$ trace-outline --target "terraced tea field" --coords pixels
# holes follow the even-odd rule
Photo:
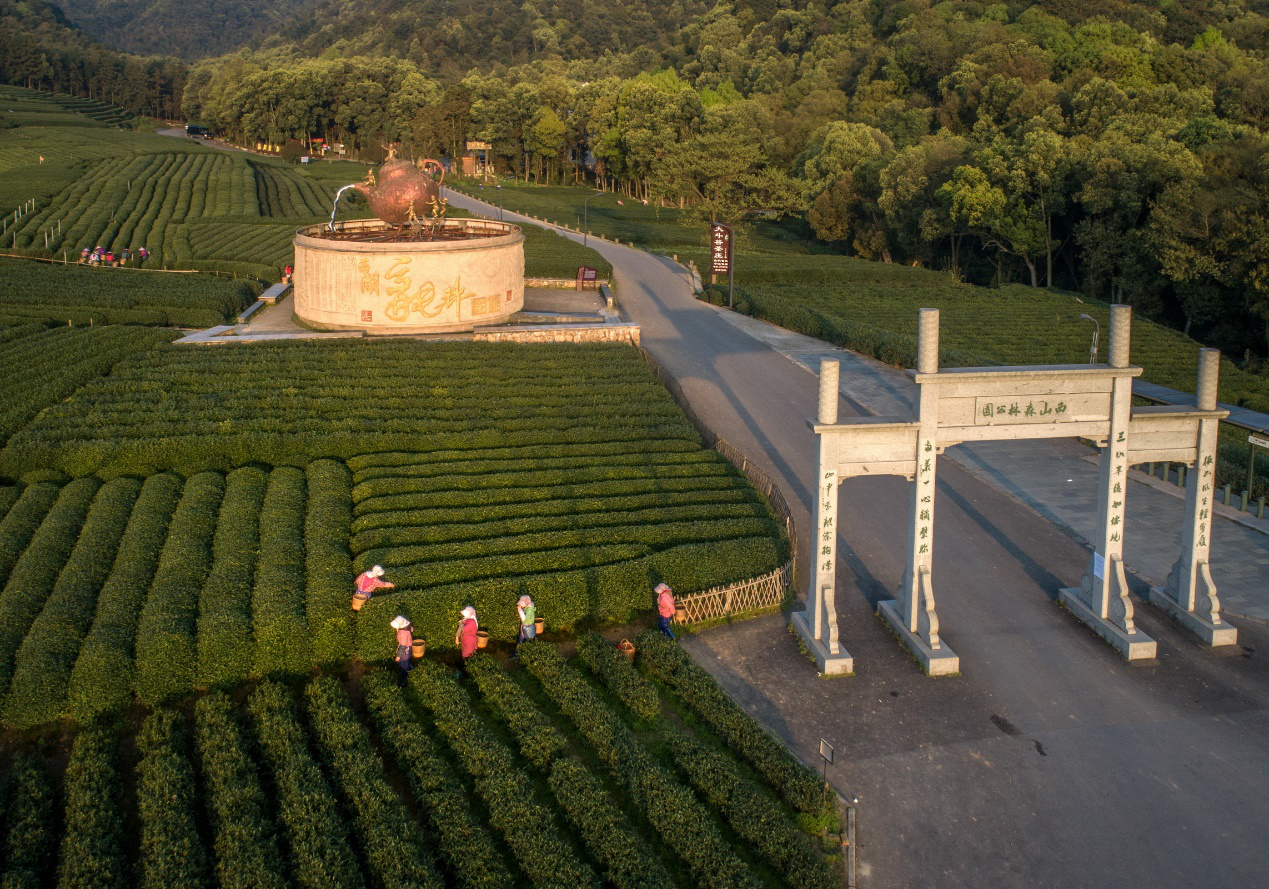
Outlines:
[[[421,664],[402,691],[385,671],[372,671],[356,682],[326,676],[295,685],[267,681],[242,698],[213,692],[186,708],[157,708],[127,724],[99,721],[81,726],[64,762],[37,745],[18,744],[6,785],[4,884],[120,888],[131,885],[265,887],[306,886],[533,887],[830,887],[841,884],[836,816],[822,810],[819,780],[727,698],[709,676],[674,649],[649,636],[636,670],[602,638],[587,637],[580,657],[568,662],[546,641],[524,649],[525,668],[508,671],[491,655],[478,655],[462,685],[437,663]]]

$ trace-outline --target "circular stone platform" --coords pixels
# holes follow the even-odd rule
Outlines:
[[[409,235],[398,239],[395,229],[376,219],[346,222],[333,232],[324,224],[299,230],[295,239],[294,312],[301,323],[322,330],[362,330],[372,334],[402,334],[461,331],[503,322],[524,306],[523,234],[517,225],[477,219],[448,220],[432,240]]]

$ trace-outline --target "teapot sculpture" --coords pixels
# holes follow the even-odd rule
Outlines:
[[[365,197],[373,214],[390,225],[396,226],[399,235],[408,224],[422,223],[430,217],[434,226],[443,219],[446,202],[440,195],[440,187],[444,177],[444,166],[439,162],[430,158],[419,161],[417,166],[409,161],[390,156],[379,168],[377,177],[372,170],[362,182],[340,188],[335,200],[337,206],[339,195],[348,188],[355,189]],[[441,178],[435,179],[428,171],[439,170]],[[330,226],[334,227],[334,207]]]

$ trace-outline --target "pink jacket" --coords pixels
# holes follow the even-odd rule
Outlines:
[[[356,582],[356,587],[358,592],[364,595],[368,595],[377,589],[389,586],[388,582],[384,581],[368,570],[357,577]]]
[[[657,598],[657,605],[658,613],[661,617],[666,618],[673,617],[675,613],[675,604],[673,596],[670,591],[662,591]]]

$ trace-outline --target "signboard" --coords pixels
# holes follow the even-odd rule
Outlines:
[[[730,274],[733,252],[732,231],[731,226],[722,223],[712,223],[710,233],[711,255],[711,274]]]
[[[1249,435],[1248,441],[1250,445],[1269,448],[1269,438],[1254,435]]]
[[[593,268],[585,266],[578,267],[576,282],[578,291],[588,287],[592,288],[596,285],[597,277],[597,270]]]
[[[834,763],[834,748],[823,739],[820,739],[819,746],[819,753],[827,765]]]
[[[483,141],[466,141],[466,148],[468,151],[491,150],[491,143]]]

